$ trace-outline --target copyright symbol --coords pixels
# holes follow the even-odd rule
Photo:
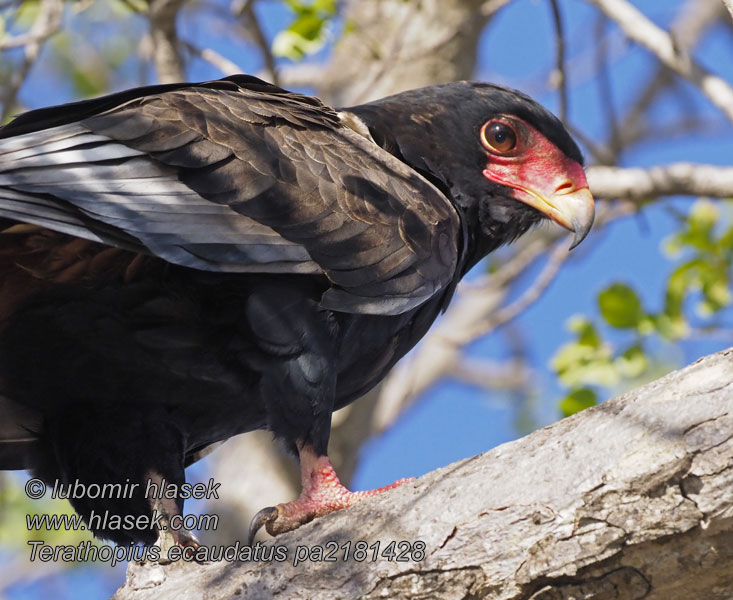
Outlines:
[[[35,478],[27,481],[25,485],[25,492],[28,497],[32,499],[38,499],[44,496],[46,490],[46,486],[44,482],[39,479]]]

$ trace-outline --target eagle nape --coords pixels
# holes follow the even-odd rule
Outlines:
[[[395,486],[354,494],[341,485],[327,456],[332,413],[367,394],[411,350],[450,303],[459,280],[486,255],[550,220],[574,233],[573,248],[588,234],[595,214],[579,148],[559,119],[523,93],[491,83],[461,81],[413,90],[341,110],[243,74],[214,81],[151,86],[22,114],[0,129],[0,469],[27,469],[48,483],[135,484],[140,490],[157,477],[183,487],[186,467],[219,442],[257,429],[267,429],[299,458],[303,488],[299,499],[260,511],[250,524],[250,539],[263,525],[273,536]],[[148,522],[182,516],[185,495],[160,504],[138,493],[126,498],[70,498],[73,507],[87,523],[98,513]],[[198,545],[191,534],[138,527],[123,531],[97,527],[94,534],[121,544]]]

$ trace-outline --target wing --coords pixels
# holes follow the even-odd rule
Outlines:
[[[395,157],[340,122],[338,113],[312,98],[288,92],[245,75],[214,82],[145,88],[100,99],[26,113],[0,131],[0,143],[0,216],[115,246],[152,253],[170,262],[201,270],[326,275],[331,285],[320,301],[324,307],[343,312],[398,314],[420,305],[454,280],[458,258],[459,219],[450,202],[436,187]]]
[[[41,428],[42,416],[31,409],[22,406],[0,395],[0,470],[28,469],[33,467],[36,463],[38,437],[35,432]]]

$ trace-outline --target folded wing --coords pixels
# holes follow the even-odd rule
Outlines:
[[[201,270],[326,275],[331,285],[321,300],[325,307],[344,312],[397,314],[414,308],[447,286],[455,276],[460,232],[458,216],[447,198],[417,172],[340,122],[338,114],[312,98],[290,93],[250,77],[240,76],[206,84],[157,87],[75,104],[27,113],[0,131],[0,142],[0,217],[37,225],[114,246],[152,253],[170,262]]]

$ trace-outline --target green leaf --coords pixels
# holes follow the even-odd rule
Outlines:
[[[145,0],[128,0],[124,1],[120,0],[116,0],[111,3],[111,10],[113,15],[117,17],[129,17],[130,14],[135,13],[144,15],[148,7]]]
[[[329,16],[333,16],[337,13],[338,5],[338,0],[314,0],[313,7],[316,11],[319,11],[328,14]]]
[[[309,40],[291,31],[283,31],[277,34],[272,44],[272,50],[274,55],[290,59],[296,61],[303,59],[306,55],[318,52],[323,46],[323,39]]]
[[[616,283],[602,291],[599,295],[598,300],[601,313],[606,322],[613,327],[626,329],[637,327],[644,316],[644,312],[640,301],[637,295],[631,287],[621,283]]]
[[[706,270],[702,275],[702,290],[705,298],[705,302],[713,313],[718,311],[731,304],[730,283],[726,271],[712,267]]]
[[[659,334],[666,339],[673,340],[678,340],[684,338],[689,334],[690,328],[688,322],[682,315],[672,316],[662,312],[661,314],[652,316],[651,318],[655,325],[655,327]]]
[[[595,327],[591,321],[585,317],[581,316],[577,316],[570,318],[567,325],[569,330],[577,334],[577,343],[595,348],[599,348],[601,345],[601,340]]]
[[[693,206],[685,223],[685,227],[676,235],[677,239],[680,243],[702,251],[712,251],[714,244],[712,239],[713,229],[718,217],[717,207],[711,202],[707,200],[698,200]]]
[[[674,270],[667,280],[667,288],[666,292],[664,313],[670,318],[678,318],[682,315],[683,303],[688,292],[690,277],[691,263],[688,262],[681,265]]]
[[[338,0],[314,0],[310,2],[299,0],[285,0],[286,5],[295,13],[295,19],[286,29],[278,33],[273,40],[272,47],[273,54],[293,60],[300,60],[309,54],[314,54],[322,48],[327,39],[328,27],[338,12]]]
[[[311,42],[318,39],[321,36],[325,21],[314,14],[303,14],[290,25],[286,31],[291,32],[304,39]]]
[[[594,390],[587,388],[580,388],[567,395],[560,403],[560,410],[562,411],[563,415],[567,417],[597,404],[597,396]]]
[[[716,253],[723,257],[723,259],[729,262],[733,259],[733,225],[720,237],[716,244]]]
[[[707,229],[714,226],[718,219],[718,208],[714,203],[707,199],[700,199],[693,204],[688,219],[689,223],[694,223],[696,227]]]
[[[29,28],[36,20],[40,11],[40,3],[36,0],[27,0],[21,4],[16,13],[16,23],[24,28]]]
[[[612,355],[611,348],[606,344],[600,344],[596,347],[576,342],[572,342],[562,346],[551,359],[551,365],[565,384],[572,387],[591,384],[598,385],[612,386],[618,383],[618,374],[611,361]]]
[[[630,378],[636,378],[643,374],[649,367],[649,360],[641,344],[635,344],[630,347],[617,358],[615,364],[617,370],[623,377]]]

